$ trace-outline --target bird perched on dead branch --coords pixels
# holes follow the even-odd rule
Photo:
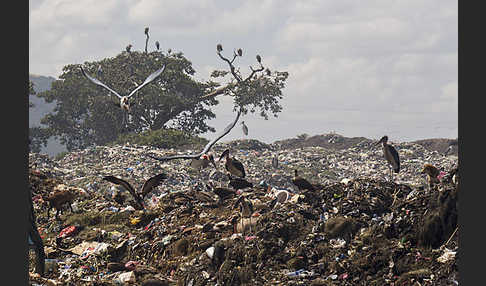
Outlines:
[[[388,163],[388,167],[390,168],[391,179],[393,180],[393,172],[398,173],[399,173],[400,167],[400,162],[399,155],[397,151],[392,145],[388,144],[387,145],[388,138],[385,134],[375,145],[382,143],[384,156]]]
[[[230,149],[225,149],[227,150],[224,150],[219,159],[219,161],[224,157],[226,161],[225,163],[225,167],[228,172],[233,175],[239,177],[244,178],[246,174],[245,173],[245,169],[242,163],[236,159],[229,156]]]
[[[292,179],[292,183],[296,186],[298,187],[299,191],[305,190],[309,190],[314,191],[315,189],[313,185],[310,182],[303,178],[298,175],[298,171],[296,168],[294,171],[294,178]]]
[[[146,180],[138,193],[135,190],[128,182],[122,179],[112,176],[106,176],[102,179],[108,181],[117,185],[121,185],[125,189],[131,194],[137,203],[136,208],[139,209],[144,209],[143,199],[146,195],[152,191],[154,187],[158,186],[161,182],[167,178],[165,173],[161,173]]]

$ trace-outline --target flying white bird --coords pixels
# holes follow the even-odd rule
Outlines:
[[[90,76],[86,73],[82,67],[80,67],[81,70],[84,76],[90,80],[92,82],[105,88],[117,96],[120,100],[120,107],[125,110],[129,112],[130,108],[129,98],[136,93],[136,92],[149,83],[159,76],[164,70],[165,68],[165,64],[164,66],[147,77],[146,79],[142,84],[138,86],[126,96],[122,96],[112,89],[97,79]]]

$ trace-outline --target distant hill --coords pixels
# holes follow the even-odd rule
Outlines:
[[[276,141],[273,144],[280,146],[280,148],[289,149],[307,147],[317,146],[330,149],[337,150],[345,149],[350,147],[359,143],[368,145],[374,141],[363,137],[345,137],[341,135],[337,134],[320,134],[322,135],[307,136],[301,135],[296,138],[287,139]]]
[[[35,95],[29,95],[29,101],[33,103],[35,107],[29,108],[29,127],[32,127],[41,125],[40,120],[47,114],[52,111],[55,105],[55,102],[51,103],[46,103],[44,99],[40,98]],[[50,89],[52,82],[56,80],[55,78],[49,76],[45,76],[29,74],[29,80],[33,82],[34,86],[34,92],[39,93]],[[54,156],[60,152],[66,151],[66,148],[60,144],[58,140],[52,138],[48,140],[48,146],[41,149],[41,153],[46,153],[50,156]]]
[[[318,146],[325,148],[336,150],[346,149],[358,144],[367,146],[376,142],[375,140],[368,139],[364,137],[347,137],[337,134],[324,134],[320,135],[310,136],[301,135],[296,138],[293,138],[276,141],[271,144],[277,145],[281,148],[286,149],[292,149],[305,147]],[[421,145],[426,149],[430,151],[436,151],[443,154],[452,145],[451,149],[448,154],[453,155],[458,155],[458,139],[435,138],[433,139],[427,139],[412,141],[410,142]]]
[[[34,108],[29,108],[29,127],[37,126],[40,125],[40,119],[46,114],[52,111],[55,105],[54,103],[46,103],[43,99],[38,97],[35,95],[30,95],[28,100],[34,104]],[[29,75],[29,80],[34,83],[34,92],[39,93],[50,89],[53,81],[55,81],[55,78],[35,75]]]
[[[347,137],[337,134],[322,134],[313,136],[305,135],[300,135],[295,138],[292,138],[276,141],[269,145],[253,139],[240,142],[236,141],[232,144],[241,148],[258,150],[268,148],[272,146],[284,149],[292,149],[305,147],[318,146],[329,149],[338,150],[349,148],[357,144],[368,146],[376,141],[362,137]],[[450,154],[458,155],[458,149],[457,139],[435,138],[437,139],[425,139],[411,142],[416,143],[421,145],[428,150],[443,153],[451,146]],[[46,114],[53,110],[55,103],[48,104],[42,99],[34,95],[29,97],[30,101],[34,104],[34,108],[29,108],[29,127],[40,125],[40,119]],[[29,78],[34,84],[34,90],[38,93],[50,89],[52,83],[56,78],[29,74]],[[54,139],[49,139],[47,148],[42,148],[41,153],[46,153],[51,157],[67,149]]]
[[[446,152],[449,147],[450,146],[451,146],[451,150],[447,153],[449,154],[453,154],[458,155],[458,140],[456,139],[437,138],[435,139],[426,139],[414,141],[412,141],[412,143],[416,143],[431,151],[436,151],[440,153],[442,153]]]

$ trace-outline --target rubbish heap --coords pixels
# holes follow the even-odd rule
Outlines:
[[[401,170],[394,177],[394,182],[388,181],[389,171],[380,146],[374,146],[366,141],[338,151],[317,146],[282,150],[277,144],[266,144],[251,139],[215,144],[212,149],[218,168],[209,167],[200,171],[191,169],[188,160],[175,160],[162,163],[147,157],[146,153],[161,156],[183,153],[194,153],[199,150],[158,149],[146,146],[101,146],[70,152],[58,160],[36,153],[29,153],[29,178],[39,233],[43,239],[46,256],[46,273],[42,278],[29,268],[30,285],[328,285],[428,285],[456,285],[459,279],[457,266],[458,238],[457,211],[458,174],[452,179],[458,163],[457,156],[446,156],[413,143],[392,143],[400,154]],[[218,161],[219,155],[227,148],[245,167],[248,181],[254,186],[221,202],[206,184],[210,179],[215,186],[229,187],[223,160]],[[124,179],[137,190],[148,178],[163,172],[168,177],[146,197],[144,210],[135,210],[130,203],[133,197],[121,187],[101,179],[109,174]],[[66,206],[57,220],[52,213],[47,217],[48,205],[44,199],[61,183],[77,194],[72,204],[73,212]],[[424,174],[420,173],[425,162],[431,164],[446,173],[439,184],[429,188]],[[299,169],[299,175],[317,186],[317,190],[298,192],[292,181],[294,169]],[[252,202],[254,213],[249,217],[243,217],[234,205],[240,195]],[[112,195],[118,190],[124,197],[122,203],[115,202]],[[277,193],[289,193],[275,200]],[[277,166],[271,164],[276,156]]]

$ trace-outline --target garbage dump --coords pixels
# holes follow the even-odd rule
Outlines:
[[[364,285],[456,285],[459,278],[457,262],[458,252],[458,157],[428,150],[416,143],[393,143],[400,155],[401,171],[390,181],[388,168],[380,146],[374,147],[367,142],[354,144],[344,149],[331,149],[322,147],[282,148],[276,144],[267,144],[252,140],[239,140],[226,143],[217,143],[212,149],[217,158],[226,148],[245,166],[247,180],[253,185],[220,199],[209,186],[230,188],[223,160],[203,170],[192,169],[188,160],[175,160],[162,163],[147,157],[147,153],[159,156],[194,152],[194,150],[159,149],[146,146],[101,146],[70,152],[58,160],[36,153],[29,153],[29,180],[37,226],[43,241],[45,253],[45,273],[42,277],[29,267],[30,285]],[[163,172],[167,178],[145,196],[143,209],[135,209],[135,198],[126,189],[102,179],[110,175],[129,181],[134,186],[141,186],[148,178]],[[57,217],[48,214],[49,202],[45,200],[60,186],[75,194],[70,208],[66,203]],[[420,174],[425,163],[433,165],[443,172],[439,183],[430,188],[425,174]],[[300,191],[292,182],[296,168],[300,175],[318,188]],[[245,213],[234,204],[242,195],[251,207],[251,213]]]

